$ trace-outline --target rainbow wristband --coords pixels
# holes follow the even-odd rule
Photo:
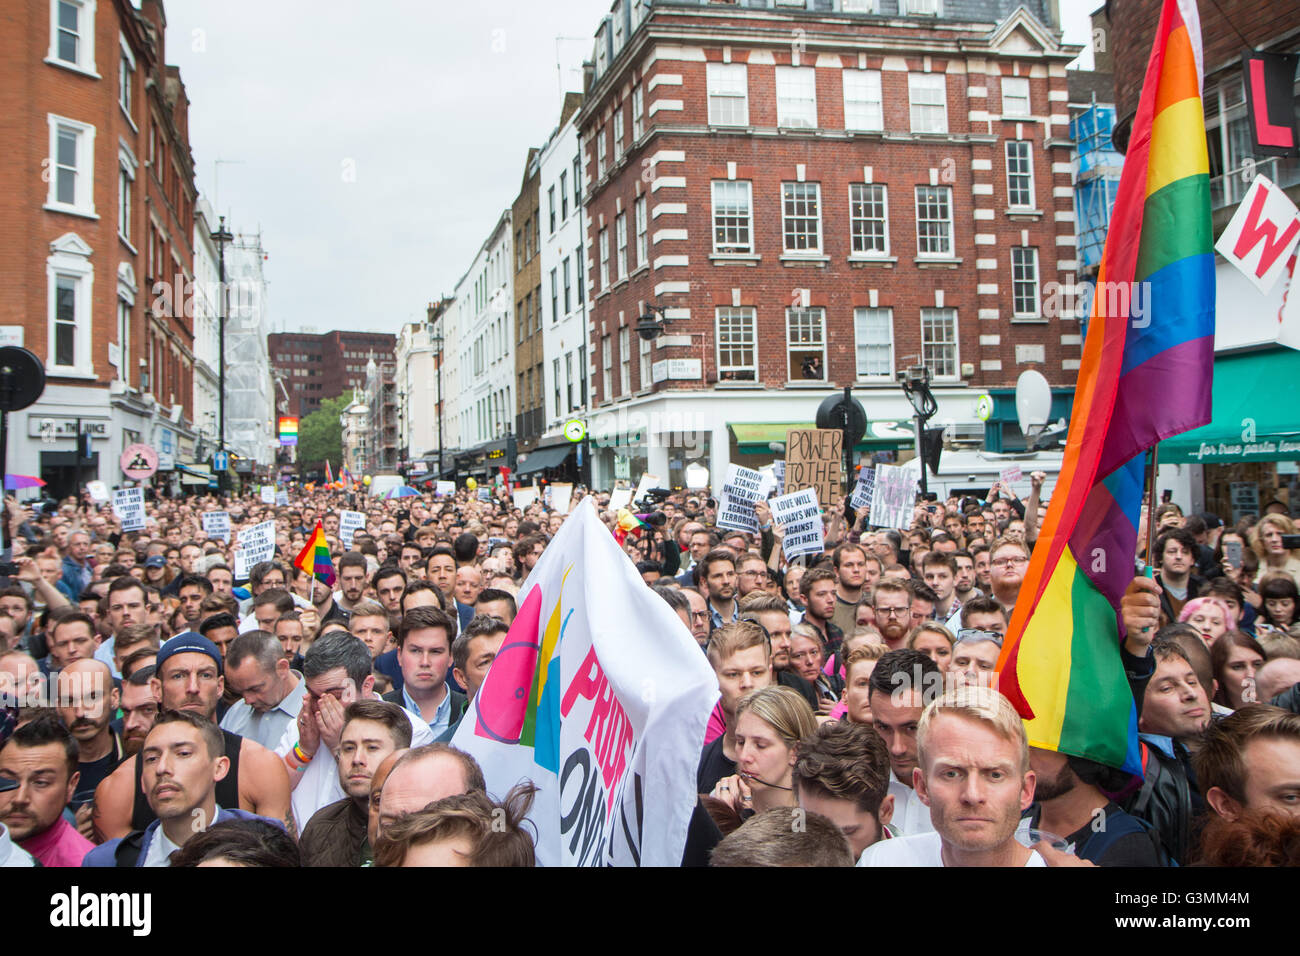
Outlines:
[[[311,759],[301,748],[300,743],[296,743],[293,748],[292,752],[295,758],[303,765],[310,763]]]

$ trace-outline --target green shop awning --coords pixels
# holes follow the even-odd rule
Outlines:
[[[1286,348],[1217,357],[1215,361],[1211,423],[1163,442],[1159,448],[1160,463],[1222,464],[1257,461],[1300,460],[1300,352]]]
[[[802,423],[786,422],[782,423],[728,423],[729,427],[736,439],[739,452],[743,454],[771,454],[770,444],[774,442],[786,443],[788,429],[815,429],[815,424],[808,422]],[[855,447],[855,451],[874,451],[908,446],[914,442],[914,432],[911,420],[880,420],[868,422],[867,432]]]

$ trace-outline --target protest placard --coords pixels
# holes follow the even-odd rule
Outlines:
[[[277,507],[289,507],[289,495],[287,490],[281,490],[276,492],[275,503]]]
[[[274,505],[276,501],[276,491],[274,485],[262,485],[260,488],[260,499],[263,504]]]
[[[145,526],[145,509],[143,487],[132,487],[114,491],[112,503],[113,510],[119,521],[123,532],[143,530]]]
[[[229,543],[231,531],[230,518],[228,512],[222,511],[213,511],[202,514],[202,522],[203,528],[208,537],[214,539],[218,539]]]
[[[627,508],[632,499],[633,493],[633,489],[627,488],[616,488],[611,493],[610,500],[606,510],[616,513],[622,508]]]
[[[843,433],[836,429],[789,429],[787,434],[784,487],[792,489],[813,488],[822,507],[831,507],[842,490]]]
[[[875,473],[873,468],[865,467],[859,470],[859,475],[850,504],[856,510],[870,509],[874,489]]]
[[[772,465],[772,473],[774,481],[774,485],[769,494],[780,494],[784,492],[785,484],[785,462],[782,458],[781,460],[775,460]]]
[[[783,550],[788,560],[802,554],[821,554],[824,549],[824,538],[821,511],[814,489],[807,488],[770,499],[774,520],[783,526]]]
[[[1000,474],[1002,483],[1009,486],[1021,481],[1023,477],[1023,473],[1021,468],[1017,463],[1003,468]]]
[[[517,487],[512,490],[512,497],[514,506],[522,510],[526,508],[538,499],[539,493],[537,486],[530,486],[526,487]]]
[[[365,524],[365,516],[363,512],[344,510],[339,513],[339,538],[345,549],[351,550],[354,533],[358,530],[364,530]]]
[[[86,483],[86,488],[94,502],[101,504],[110,502],[110,492],[106,483],[101,480],[93,480]]]
[[[759,531],[758,521],[754,509],[755,503],[763,499],[764,476],[758,471],[730,463],[721,488],[717,493],[718,507],[716,522],[717,527],[735,529],[755,533]]]
[[[554,483],[549,486],[551,493],[551,506],[558,514],[568,514],[571,504],[574,484],[568,483]]]
[[[260,563],[273,560],[276,547],[276,525],[274,520],[262,522],[242,530],[237,534],[241,553],[248,569]]]
[[[455,485],[454,481],[438,480],[435,484],[435,497],[442,497],[454,495],[455,491]]]
[[[868,523],[873,526],[904,530],[910,528],[916,497],[916,478],[913,469],[882,464],[876,466],[870,511]]]

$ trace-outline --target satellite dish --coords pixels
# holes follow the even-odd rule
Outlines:
[[[1052,398],[1049,383],[1041,373],[1033,369],[1023,372],[1018,379],[1016,389],[1016,406],[1020,431],[1027,437],[1039,432],[1049,421]]]
[[[6,346],[0,348],[0,411],[5,412],[21,410],[35,403],[43,392],[45,385],[45,371],[42,363],[33,352],[21,347]]]

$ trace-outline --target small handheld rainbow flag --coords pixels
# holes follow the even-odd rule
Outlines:
[[[325,463],[325,482],[327,487],[333,486],[335,480],[334,478],[329,460],[327,459]]]
[[[294,566],[310,574],[331,588],[335,584],[336,576],[320,519],[303,548],[294,560]]]
[[[614,537],[621,546],[624,542],[627,534],[631,533],[638,538],[648,526],[625,507],[617,511],[617,520],[614,530]]]

